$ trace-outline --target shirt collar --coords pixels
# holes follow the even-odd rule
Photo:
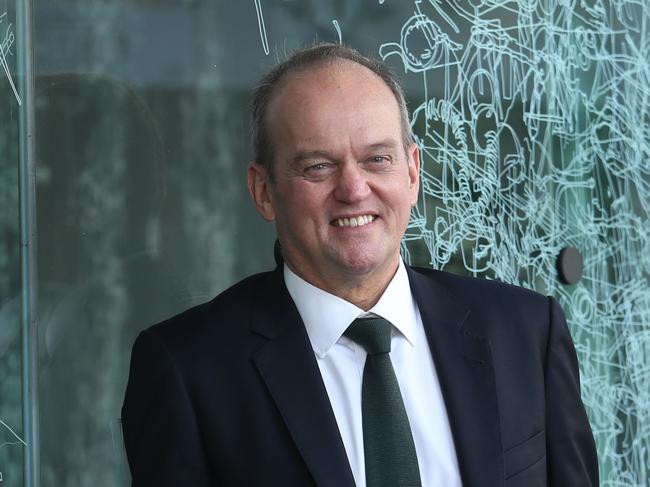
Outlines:
[[[321,358],[325,357],[331,348],[341,337],[353,320],[362,315],[372,313],[387,319],[407,340],[411,346],[415,346],[416,334],[416,310],[404,264],[400,258],[397,271],[386,289],[375,306],[366,313],[359,307],[312,285],[291,271],[285,263],[284,268],[284,277],[287,288],[297,308],[306,328],[312,346],[316,354]]]

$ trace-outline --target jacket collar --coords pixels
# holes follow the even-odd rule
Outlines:
[[[477,316],[458,298],[450,294],[438,280],[438,271],[407,268],[412,291],[418,305],[443,394],[457,453],[463,485],[502,485],[504,481],[500,419],[490,344],[484,335],[482,318]]]
[[[255,353],[253,360],[316,484],[325,487],[354,487],[354,481],[345,450],[321,375],[303,323],[285,285],[280,265],[259,288],[260,292],[253,302],[257,302],[251,323],[251,331],[267,338],[267,342]]]

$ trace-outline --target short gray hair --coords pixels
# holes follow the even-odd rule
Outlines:
[[[363,55],[359,51],[347,46],[331,43],[319,43],[312,46],[295,51],[284,61],[272,68],[260,81],[253,94],[252,107],[252,134],[254,153],[254,161],[268,169],[271,176],[273,172],[271,166],[273,158],[272,148],[265,122],[268,106],[274,94],[283,81],[288,75],[302,71],[312,67],[339,60],[348,60],[365,67],[381,78],[394,95],[399,107],[402,131],[402,140],[405,150],[414,139],[411,130],[408,111],[403,90],[397,77],[387,65],[380,61]]]

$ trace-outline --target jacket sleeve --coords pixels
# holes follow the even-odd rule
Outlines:
[[[130,371],[122,411],[122,423],[127,457],[134,487],[157,486],[186,486],[199,487],[216,485],[202,443],[201,436],[186,385],[170,354],[162,341],[153,330],[146,330],[137,337],[132,351]]]
[[[576,487],[597,487],[599,483],[598,462],[594,439],[581,398],[578,362],[575,349],[561,307],[553,298],[549,298],[550,312],[550,322],[547,351],[546,368],[546,426],[548,486],[559,487],[569,486]]]

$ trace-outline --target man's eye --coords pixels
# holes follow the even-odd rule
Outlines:
[[[328,168],[330,166],[326,163],[319,163],[315,164],[312,164],[305,169],[309,172],[315,172],[323,170]]]
[[[331,174],[332,170],[335,166],[334,164],[327,162],[321,162],[307,165],[304,169],[303,172],[304,177],[311,180],[320,180],[325,178]]]
[[[386,156],[379,155],[377,156],[373,156],[368,159],[369,162],[373,164],[386,164],[390,162],[390,157]]]

